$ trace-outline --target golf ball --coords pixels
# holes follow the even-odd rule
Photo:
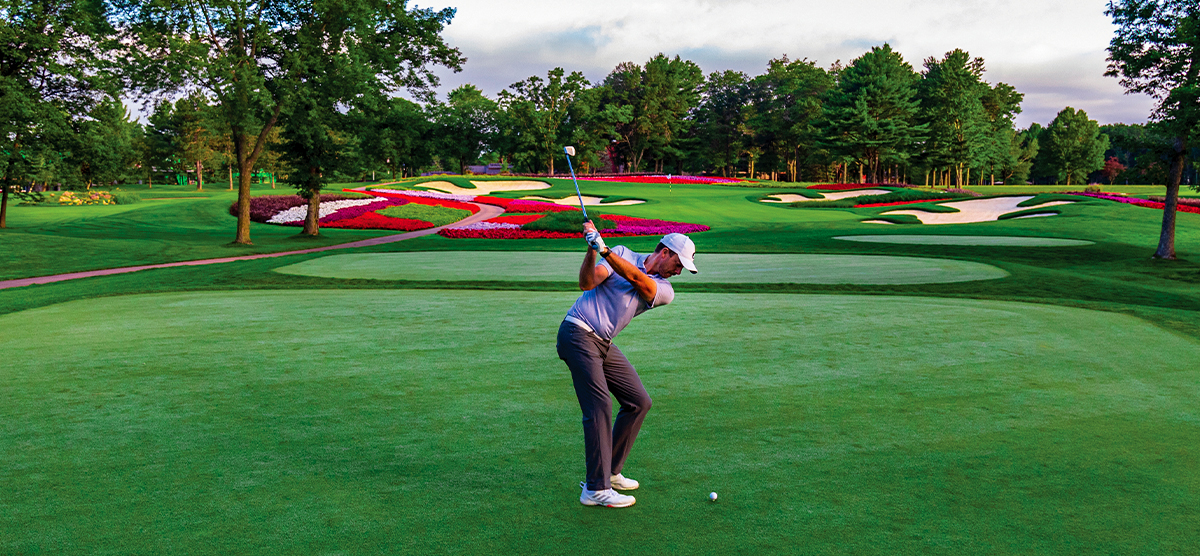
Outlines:
[[[718,496],[716,492],[712,492],[709,496],[710,501],[714,501],[715,502],[717,500]]]

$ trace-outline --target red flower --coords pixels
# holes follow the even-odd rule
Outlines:
[[[321,224],[322,227],[333,228],[366,229],[381,229],[403,231],[414,231],[433,227],[432,223],[420,220],[389,217],[373,212],[369,212],[352,218]]]

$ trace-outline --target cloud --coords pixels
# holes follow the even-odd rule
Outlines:
[[[786,0],[611,0],[607,2],[570,2],[543,0],[456,0],[457,15],[444,36],[470,59],[461,74],[444,75],[445,90],[462,83],[474,83],[490,95],[530,75],[543,75],[553,67],[582,71],[592,82],[602,80],[618,62],[643,62],[659,52],[696,61],[706,73],[729,69],[755,74],[763,72],[768,60],[787,54],[793,59],[808,58],[826,67],[837,59],[847,63],[872,47],[887,41],[919,71],[922,61],[959,47],[987,61],[989,82],[1008,82],[1027,96],[1019,123],[1048,122],[1064,105],[1082,108],[1101,123],[1144,121],[1152,104],[1146,97],[1125,96],[1114,78],[1103,78],[1105,50],[1115,28],[1103,12],[1105,3],[1092,0],[977,0],[968,2],[948,0],[844,1]]]

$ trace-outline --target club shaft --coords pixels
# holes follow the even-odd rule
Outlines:
[[[580,204],[581,209],[585,218],[585,221],[589,219],[579,187],[574,173],[570,155],[566,154],[568,165]]]

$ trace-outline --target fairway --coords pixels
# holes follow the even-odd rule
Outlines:
[[[960,236],[946,235],[897,235],[871,235],[839,236],[832,238],[839,240],[872,243],[883,243],[925,245],[951,245],[996,246],[1049,247],[1062,247],[1092,245],[1093,241],[1039,237],[997,236],[986,236],[964,235]]]
[[[638,368],[655,403],[626,472],[643,483],[636,506],[619,512],[579,506],[577,481],[583,476],[579,413],[566,369],[554,354],[554,331],[576,294],[441,290],[295,290],[175,293],[87,299],[2,316],[0,442],[6,447],[0,467],[0,553],[194,553],[564,554],[604,530],[606,552],[629,554],[1187,553],[1200,527],[1197,417],[1200,343],[1125,315],[1046,305],[920,297],[688,293],[640,318],[617,341]]]
[[[947,259],[864,255],[748,254],[704,254],[696,258],[700,274],[687,273],[671,279],[678,283],[792,283],[815,284],[914,284],[947,283],[997,279],[1008,275],[1004,270],[988,264]],[[581,252],[475,252],[452,251],[332,255],[278,268],[275,272],[315,277],[349,279],[447,281],[546,281],[575,282],[584,256]]]

